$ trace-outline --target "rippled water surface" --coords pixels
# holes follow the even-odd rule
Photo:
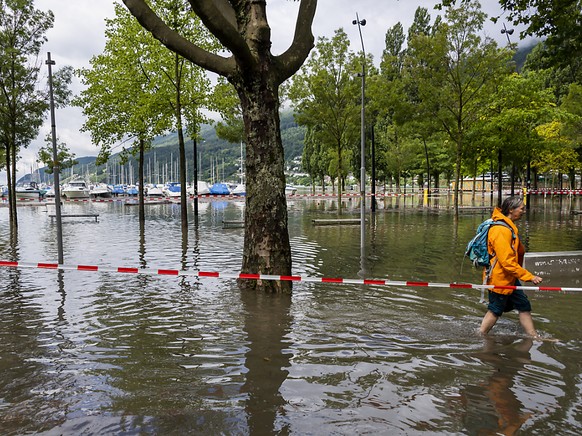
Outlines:
[[[234,280],[1,267],[0,276],[0,434],[34,434],[164,434],[308,435],[401,434],[580,434],[582,430],[582,343],[580,336],[582,293],[529,292],[537,329],[545,338],[558,338],[561,342],[534,342],[524,337],[515,313],[504,316],[486,340],[475,333],[486,307],[479,303],[479,291],[467,289],[397,287],[296,282],[292,297],[240,293]],[[335,199],[290,199],[289,224],[295,275],[318,277],[371,278],[449,283],[457,281],[479,283],[479,274],[462,260],[464,246],[488,212],[462,213],[456,226],[451,213],[418,209],[414,200],[381,204],[374,220],[369,214],[365,250],[360,249],[360,226],[313,226],[312,219],[337,217]],[[99,213],[99,223],[84,218],[63,220],[65,264],[239,272],[244,231],[239,228],[224,229],[221,221],[243,219],[244,202],[230,200],[201,202],[199,225],[192,224],[186,241],[181,241],[179,204],[147,205],[145,234],[140,237],[136,208],[120,203],[65,203],[63,213]],[[580,199],[538,199],[519,225],[521,237],[531,252],[582,250],[582,216],[569,213],[582,208]],[[18,237],[10,238],[7,208],[0,208],[0,259],[23,262],[56,261],[56,227],[49,218],[53,206],[20,207]],[[346,200],[345,218],[359,218],[358,200]],[[545,281],[555,286],[578,286],[551,276]]]

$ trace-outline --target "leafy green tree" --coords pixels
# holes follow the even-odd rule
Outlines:
[[[40,74],[42,62],[39,58],[40,49],[46,40],[46,32],[53,26],[54,18],[52,12],[43,12],[35,9],[33,0],[5,0],[0,2],[0,141],[4,147],[4,156],[8,182],[9,200],[9,219],[11,228],[14,229],[18,226],[15,189],[16,181],[16,165],[18,153],[21,149],[27,147],[38,134],[39,129],[49,108],[48,86],[42,86]],[[72,74],[70,67],[64,67],[55,72],[53,82],[55,105],[59,107],[67,103],[70,96],[68,88]]]
[[[342,181],[346,175],[349,167],[345,158],[348,151],[357,141],[359,133],[359,118],[360,108],[358,103],[359,81],[352,80],[356,69],[353,53],[349,52],[349,41],[345,32],[341,28],[336,30],[333,38],[320,37],[310,57],[293,80],[289,90],[289,97],[296,112],[296,119],[299,124],[310,127],[317,138],[332,159],[329,163],[334,171],[333,176],[338,182],[339,210],[341,214]],[[312,129],[317,125],[319,129]]]
[[[383,134],[377,136],[377,143],[380,155],[398,160],[394,162],[377,161],[377,166],[382,171],[392,174],[393,169],[399,167],[399,173],[413,171],[421,176],[426,172],[429,188],[431,176],[437,178],[442,165],[431,160],[443,157],[437,149],[442,140],[436,141],[433,137],[440,127],[430,113],[423,112],[423,106],[420,105],[416,79],[413,72],[405,72],[406,54],[404,31],[401,24],[398,23],[387,31],[385,39],[385,47],[380,67],[380,74],[370,80],[371,100],[369,106],[376,119],[377,125],[390,130],[390,135]],[[409,41],[419,35],[427,36],[433,34],[433,28],[430,24],[431,18],[426,8],[416,9],[414,20],[407,33]],[[399,162],[397,154],[388,150],[398,142],[403,142],[416,145],[411,151],[416,157],[411,157]],[[440,20],[435,20],[434,26],[439,26]],[[392,170],[382,167],[387,164]],[[404,163],[406,168],[400,166]],[[398,179],[397,189],[400,183]]]
[[[103,53],[90,59],[91,68],[81,70],[77,73],[86,87],[75,101],[75,104],[83,108],[83,113],[87,118],[81,130],[90,132],[93,142],[101,147],[98,163],[103,164],[108,160],[113,144],[127,137],[134,138],[140,155],[139,163],[140,167],[140,188],[144,187],[143,172],[143,155],[145,147],[153,137],[169,128],[171,115],[165,107],[164,93],[158,91],[158,83],[152,70],[149,56],[155,57],[155,48],[161,47],[133,18],[121,5],[115,5],[115,17],[106,21],[106,44]],[[144,223],[143,189],[140,189],[140,223]]]
[[[68,169],[79,163],[75,159],[75,154],[71,152],[65,143],[61,143],[57,137],[57,158],[59,171],[60,170]],[[45,140],[45,146],[39,149],[37,161],[39,163],[44,163],[46,166],[45,172],[49,174],[53,173],[54,164],[53,155],[52,136],[48,134]]]
[[[181,193],[182,198],[181,219],[183,234],[187,234],[188,224],[186,198],[186,170],[183,118],[187,117],[191,134],[197,130],[196,123],[204,121],[204,117],[200,114],[200,105],[205,103],[208,81],[199,69],[155,40],[122,5],[115,5],[116,18],[107,21],[105,52],[91,60],[92,68],[79,71],[88,88],[82,92],[77,104],[83,107],[87,120],[83,129],[91,132],[94,141],[102,146],[101,158],[108,158],[112,144],[128,135],[136,140],[130,152],[139,154],[140,187],[144,187],[144,151],[155,136],[173,127],[178,133]],[[194,25],[197,21],[191,12],[182,15],[182,1],[169,0],[164,3],[167,20],[204,46],[206,36],[197,31],[197,27],[186,29],[186,25]],[[143,189],[140,189],[140,224],[144,221]]]
[[[279,86],[300,68],[314,44],[314,37],[311,29],[318,0],[300,0],[293,41],[286,51],[275,57],[271,52],[271,34],[267,18],[265,1],[245,0],[190,0],[189,4],[207,29],[220,41],[224,48],[224,54],[213,54],[174,30],[151,9],[145,0],[122,0],[138,21],[166,46],[201,67],[226,78],[235,88],[241,102],[247,146],[246,160],[247,190],[245,214],[245,236],[243,252],[243,272],[290,275],[292,262],[287,223],[287,211],[285,193],[284,154],[281,139],[279,120]],[[267,281],[240,281],[242,288],[279,292],[291,291],[291,282]]]
[[[576,78],[576,71],[572,68],[574,64],[564,65],[555,64],[545,42],[539,42],[527,56],[524,65],[522,69],[522,73],[526,74],[530,72],[534,72],[538,71],[544,73],[546,78],[545,88],[552,88],[556,97],[558,103],[568,94],[570,84],[575,83],[580,83],[582,80],[582,75],[578,74]],[[582,73],[582,69],[578,71]]]
[[[320,128],[317,126],[307,126],[307,130],[304,141],[304,147],[302,157],[302,168],[310,175],[312,183],[312,192],[315,192],[315,184],[318,179],[321,183],[322,189],[325,193],[325,177],[327,174],[327,170],[329,167],[329,157],[326,152],[327,148],[323,146],[323,142],[320,140],[319,135]]]
[[[544,139],[546,146],[534,159],[533,166],[541,172],[546,173],[551,172],[552,176],[558,175],[558,188],[562,190],[562,174],[569,174],[574,175],[573,169],[580,165],[579,155],[574,148],[570,138],[562,135],[563,127],[561,122],[556,120],[536,127],[536,132]],[[573,177],[570,182],[573,183]]]
[[[481,40],[477,33],[482,29],[486,15],[480,10],[479,2],[472,1],[458,8],[447,8],[444,21],[434,31],[434,35],[415,35],[409,42],[409,49],[407,55],[407,67],[408,80],[416,82],[416,89],[423,113],[430,114],[439,123],[441,128],[456,145],[455,158],[455,184],[454,203],[456,216],[458,216],[459,196],[459,185],[463,155],[466,150],[465,136],[468,130],[478,120],[486,101],[492,85],[506,73],[509,51],[498,48],[495,42],[489,39]]]
[[[215,128],[217,136],[232,143],[239,143],[244,141],[244,125],[241,105],[239,99],[233,86],[220,77],[212,95],[212,108],[216,109],[221,114],[221,121],[216,122]]]
[[[582,57],[571,54],[582,52],[582,33],[579,26],[582,21],[582,0],[498,0],[509,20],[515,25],[526,25],[525,29],[521,33],[522,40],[525,36],[537,36],[545,40],[544,44],[547,48],[547,55],[550,60],[548,66],[556,66],[560,68],[571,69],[578,82],[582,73]],[[449,6],[455,4],[456,0],[443,0],[435,7]],[[467,3],[472,0],[460,0],[459,3]],[[493,22],[497,22],[500,17],[492,17]]]

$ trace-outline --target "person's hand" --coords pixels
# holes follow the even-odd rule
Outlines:
[[[534,276],[531,281],[532,283],[536,285],[542,282],[543,279],[542,278],[538,276]]]

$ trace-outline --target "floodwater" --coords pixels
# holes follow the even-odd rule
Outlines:
[[[240,293],[234,280],[224,279],[0,267],[0,433],[4,435],[199,434],[203,435],[506,434],[580,434],[582,430],[582,341],[580,335],[582,293],[529,292],[536,326],[542,336],[559,342],[533,342],[524,336],[514,312],[503,317],[487,339],[475,333],[486,308],[479,301],[479,291],[468,289],[399,287],[297,282],[292,297]],[[360,226],[313,227],[312,219],[337,217],[335,199],[290,199],[289,224],[295,275],[317,277],[369,278],[447,283],[458,282],[479,283],[479,275],[462,256],[464,247],[488,212],[462,213],[456,226],[451,212],[418,209],[418,198],[386,200],[373,218],[368,212],[364,251],[360,246]],[[100,213],[99,220],[76,218],[63,220],[65,264],[239,272],[244,232],[239,228],[222,229],[222,220],[242,220],[243,201],[201,201],[198,228],[192,223],[187,242],[181,243],[179,205],[147,205],[145,235],[140,239],[137,209],[119,203],[65,203],[63,213]],[[531,252],[582,250],[582,216],[569,213],[581,209],[581,198],[534,198],[529,214],[519,223],[520,235]],[[56,262],[56,227],[49,218],[54,206],[20,207],[18,237],[10,239],[7,208],[0,208],[0,259],[23,262]],[[358,199],[346,199],[344,218],[359,218]],[[552,286],[580,286],[549,277]]]

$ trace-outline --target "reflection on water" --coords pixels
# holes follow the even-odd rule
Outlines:
[[[499,321],[492,336],[484,339],[475,333],[485,310],[476,291],[459,289],[415,288],[296,283],[292,298],[240,293],[234,281],[209,278],[126,275],[104,273],[0,268],[0,426],[3,434],[391,434],[579,434],[582,420],[579,315],[582,305],[581,294],[530,293],[537,327],[543,334],[561,339],[560,344],[532,342],[523,336],[516,315],[510,313]],[[360,247],[360,226],[313,227],[311,219],[337,216],[337,199],[295,199],[289,202],[289,224],[295,275],[356,278],[364,265],[367,277],[446,282],[476,282],[480,275],[461,259],[465,245],[488,212],[478,210],[461,216],[457,227],[450,213],[419,209],[417,197],[380,200],[378,214],[368,221],[364,259]],[[182,239],[179,206],[171,204],[146,206],[147,223],[141,230],[136,209],[119,203],[65,204],[66,213],[100,213],[99,224],[81,219],[64,222],[65,263],[232,272],[240,271],[243,234],[242,228],[222,228],[222,221],[243,219],[243,201],[199,202],[199,221]],[[518,227],[530,251],[582,251],[582,216],[568,213],[580,207],[580,199],[538,199]],[[56,259],[56,232],[48,217],[51,207],[19,208],[19,233],[10,236],[7,209],[0,209],[0,259],[30,262]],[[359,217],[359,200],[347,198],[343,217]]]

